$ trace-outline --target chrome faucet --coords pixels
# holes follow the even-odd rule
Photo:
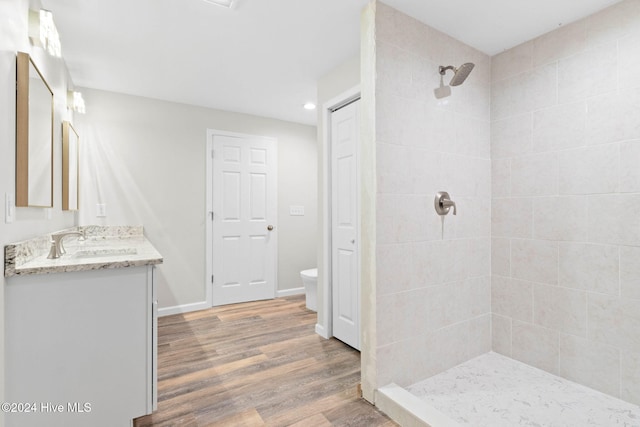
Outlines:
[[[47,258],[50,259],[56,259],[66,253],[63,243],[63,239],[68,236],[79,236],[79,240],[85,240],[85,233],[80,231],[68,231],[66,232],[61,232],[55,233],[51,235],[51,246],[49,254]]]
[[[457,215],[456,203],[451,200],[449,194],[443,191],[442,192],[438,192],[436,196],[434,201],[434,205],[436,212],[440,215],[447,215],[451,207],[453,207],[453,215]]]

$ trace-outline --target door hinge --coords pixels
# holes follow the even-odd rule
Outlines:
[[[211,275],[211,283],[214,283],[214,275]]]
[[[215,216],[214,212],[212,211],[210,211],[210,216],[212,221],[214,220]]]
[[[211,150],[211,157],[212,159],[215,158],[215,150]]]

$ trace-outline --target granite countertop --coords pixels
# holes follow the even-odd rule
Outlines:
[[[83,241],[79,240],[76,236],[70,236],[64,239],[65,254],[56,259],[47,259],[50,247],[50,234],[21,242],[13,243],[5,246],[5,277],[24,275],[44,274],[142,266],[159,264],[163,262],[162,256],[145,237],[142,227],[119,227],[90,226],[86,227],[75,227],[64,231],[86,231],[87,238]]]

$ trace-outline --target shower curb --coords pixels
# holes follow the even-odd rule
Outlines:
[[[378,389],[376,395],[375,403],[377,407],[394,421],[405,427],[460,427],[460,424],[456,422],[441,412],[429,405],[424,401],[403,388],[394,383],[391,383]]]

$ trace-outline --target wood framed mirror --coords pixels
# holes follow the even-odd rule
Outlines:
[[[62,210],[79,210],[79,137],[76,131],[70,122],[64,121],[62,131],[63,141],[62,174]]]
[[[18,51],[17,58],[16,131],[16,207],[53,207],[53,129],[54,113],[53,92],[29,54]]]

